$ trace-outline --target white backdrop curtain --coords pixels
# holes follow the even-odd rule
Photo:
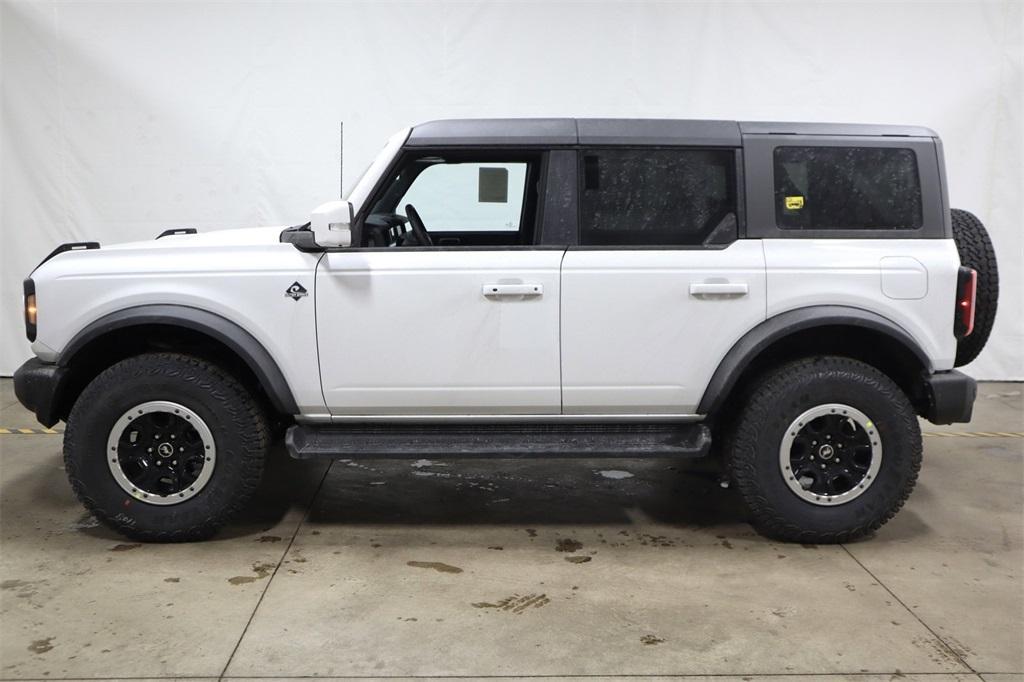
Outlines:
[[[988,348],[968,370],[981,379],[1024,379],[1022,147],[1022,2],[1007,0],[981,3],[613,2],[2,2],[0,13],[2,98],[0,192],[0,374],[9,375],[30,353],[21,322],[21,280],[44,255],[62,241],[95,240],[105,243],[151,238],[167,227],[219,228],[304,222],[311,207],[339,195],[339,122],[345,121],[344,175],[353,180],[391,132],[412,123],[443,117],[530,116],[660,117],[903,123],[931,126],[944,138],[952,204],[975,211],[993,232],[1003,279],[999,318]]]

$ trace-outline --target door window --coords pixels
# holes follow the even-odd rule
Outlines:
[[[521,154],[503,157],[499,154],[462,152],[427,153],[406,156],[391,183],[383,189],[366,221],[364,246],[422,246],[422,241],[413,237],[407,207],[411,205],[419,216],[434,246],[503,246],[532,244],[534,219],[537,205],[538,159],[531,155]]]
[[[581,245],[653,246],[672,246],[728,244],[737,238],[735,174],[735,154],[728,150],[676,149],[618,149],[585,151],[582,155],[581,228]]]
[[[445,232],[466,231],[519,231],[522,216],[527,172],[526,162],[502,163],[472,163],[433,163],[420,173],[408,190],[398,202],[399,209],[411,203],[419,212],[428,229]]]

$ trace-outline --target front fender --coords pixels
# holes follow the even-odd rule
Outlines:
[[[67,344],[56,359],[56,364],[61,367],[70,367],[76,355],[92,341],[112,331],[134,326],[153,324],[176,326],[203,333],[222,343],[237,355],[255,375],[268,395],[275,410],[284,414],[295,415],[299,412],[294,396],[279,366],[271,355],[256,338],[237,324],[215,313],[187,306],[168,304],[154,304],[131,307],[108,314],[96,320],[77,333]]]

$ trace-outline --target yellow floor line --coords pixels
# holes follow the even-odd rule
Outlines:
[[[929,431],[921,434],[926,437],[946,437],[969,438],[1024,438],[1024,432],[955,432]]]

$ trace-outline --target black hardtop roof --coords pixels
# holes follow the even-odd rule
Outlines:
[[[659,119],[545,118],[496,118],[492,119],[455,119],[431,121],[414,126],[407,142],[408,146],[499,145],[668,145],[741,146],[743,135],[766,134],[787,135],[937,137],[935,132],[925,127],[892,125],[783,122],[746,122],[711,120]]]

